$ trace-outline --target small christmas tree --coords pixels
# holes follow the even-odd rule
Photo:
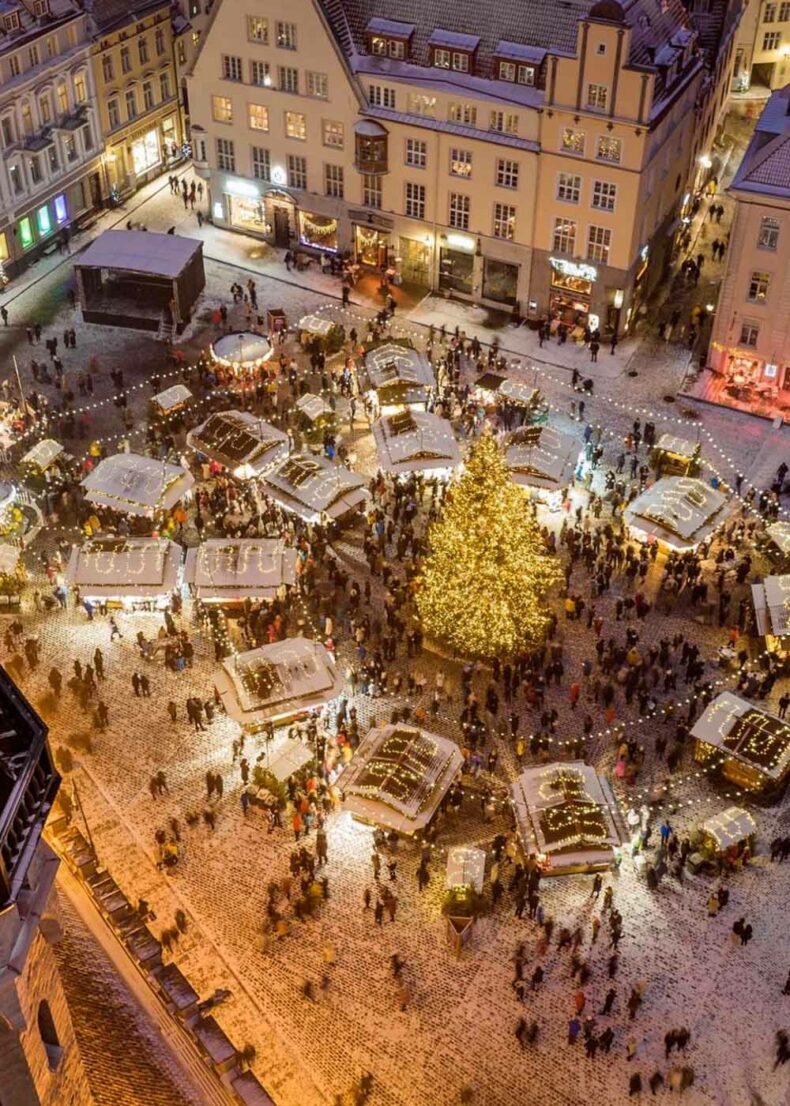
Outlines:
[[[511,657],[542,642],[548,625],[547,591],[562,578],[557,559],[547,554],[540,530],[528,511],[522,491],[512,483],[504,459],[493,437],[485,433],[472,448],[464,475],[448,493],[441,516],[432,526],[428,534],[430,551],[421,574],[416,602],[425,633],[460,655],[483,658]]]

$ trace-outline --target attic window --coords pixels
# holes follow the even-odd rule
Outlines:
[[[535,66],[519,64],[514,62],[500,60],[498,67],[498,77],[500,80],[523,85],[534,86],[535,82]]]
[[[49,16],[50,12],[49,0],[35,0],[34,7],[34,13],[36,17],[41,18]]]
[[[432,54],[432,63],[433,67],[467,73],[471,70],[472,66],[471,64],[472,54],[465,51],[461,51],[451,50],[445,47],[433,47]]]
[[[385,37],[381,35],[369,35],[369,50],[372,55],[380,57],[387,57],[397,59],[404,59],[407,55],[407,41],[401,39],[389,37]]]
[[[10,32],[18,30],[20,26],[19,11],[12,11],[4,14],[3,19],[3,26],[6,31]]]

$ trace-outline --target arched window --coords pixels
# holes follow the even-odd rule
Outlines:
[[[56,1069],[62,1056],[62,1049],[50,1007],[47,1001],[43,1000],[39,1005],[37,1019],[39,1033],[46,1052],[50,1068]]]

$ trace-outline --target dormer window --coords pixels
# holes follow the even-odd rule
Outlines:
[[[37,18],[43,18],[50,15],[50,11],[49,0],[35,0],[34,5],[34,13]]]
[[[480,41],[478,37],[470,35],[436,30],[428,41],[431,53],[431,63],[432,67],[463,73],[474,73],[475,56]]]
[[[20,26],[20,19],[18,11],[12,11],[4,13],[3,17],[3,26],[5,31],[9,32],[13,32],[18,30]]]
[[[535,82],[535,67],[530,65],[520,64],[510,61],[500,61],[498,69],[498,79],[512,83],[530,86],[534,86]]]
[[[408,58],[410,53],[410,42],[415,30],[414,25],[398,21],[379,18],[370,19],[366,29],[369,54],[373,56],[401,60]]]

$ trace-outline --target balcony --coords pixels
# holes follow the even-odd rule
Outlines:
[[[355,167],[361,174],[380,175],[388,172],[388,131],[380,124],[371,120],[363,120],[355,125]]]

